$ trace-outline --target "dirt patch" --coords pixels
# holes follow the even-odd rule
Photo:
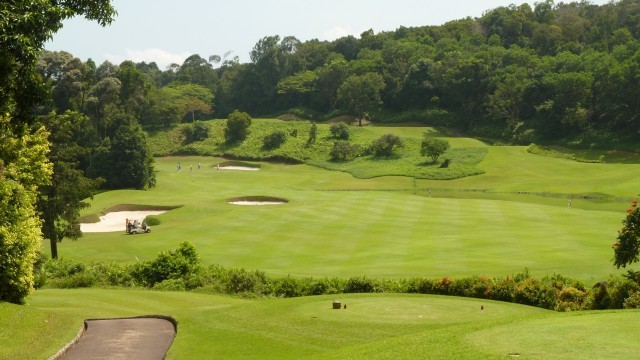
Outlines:
[[[230,198],[226,199],[227,202],[234,205],[251,205],[255,206],[264,205],[279,205],[288,203],[288,200],[281,198],[266,196],[247,196],[243,197],[238,197]]]

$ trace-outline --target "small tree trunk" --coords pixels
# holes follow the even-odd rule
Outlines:
[[[51,239],[50,241],[51,253],[52,259],[57,259],[58,256],[57,251],[57,242],[55,239]]]

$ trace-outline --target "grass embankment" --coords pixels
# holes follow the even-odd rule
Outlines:
[[[422,359],[426,358],[475,359],[498,359],[517,354],[523,359],[627,359],[640,351],[634,324],[640,320],[640,311],[623,311],[558,313],[520,305],[454,297],[411,295],[346,295],[339,298],[348,308],[339,310],[332,310],[332,297],[328,296],[258,301],[191,293],[159,292],[148,291],[83,289],[79,290],[40,290],[28,298],[28,305],[22,306],[0,303],[0,358],[47,358],[75,336],[84,319],[100,317],[121,317],[145,314],[170,314],[178,320],[178,333],[167,359],[247,358],[274,359],[365,359]]]
[[[330,136],[329,124],[318,124],[318,133],[315,143],[308,143],[311,122],[305,121],[284,121],[269,119],[254,119],[250,128],[251,132],[245,141],[232,145],[225,144],[223,133],[226,120],[215,120],[206,122],[210,129],[210,137],[206,140],[185,145],[181,136],[184,125],[165,130],[154,129],[149,141],[152,153],[159,156],[174,155],[212,155],[254,160],[262,160],[269,159],[293,163],[305,163],[327,169],[347,172],[358,178],[364,179],[382,176],[408,176],[427,179],[453,179],[483,173],[477,166],[486,154],[487,146],[477,140],[456,138],[447,138],[453,147],[441,157],[450,159],[451,165],[447,168],[440,168],[440,163],[432,164],[430,158],[419,155],[423,131],[434,137],[447,137],[433,128],[421,127],[366,127],[350,126],[350,142],[359,146],[363,153],[351,161],[331,161],[329,154],[336,140]],[[392,157],[377,157],[364,153],[372,142],[381,136],[389,133],[400,136],[404,145],[397,149]],[[265,149],[263,138],[276,131],[283,131],[286,135],[286,143],[275,149]]]

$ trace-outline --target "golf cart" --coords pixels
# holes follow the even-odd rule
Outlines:
[[[138,220],[128,220],[127,218],[126,223],[126,233],[129,234],[133,235],[143,233],[149,233],[152,229],[144,223]]]

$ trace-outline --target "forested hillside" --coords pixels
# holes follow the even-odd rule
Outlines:
[[[640,1],[623,0],[599,6],[587,2],[558,3],[549,0],[536,3],[533,8],[527,4],[496,8],[477,18],[465,18],[437,26],[405,28],[379,33],[369,30],[357,37],[347,36],[328,43],[315,40],[302,42],[294,37],[266,36],[258,41],[250,54],[251,62],[245,63],[219,55],[203,56],[194,54],[183,63],[161,69],[154,63],[96,64],[90,60],[83,62],[67,53],[44,53],[38,68],[53,87],[53,106],[60,111],[72,109],[89,115],[100,132],[108,133],[119,114],[131,115],[144,125],[168,124],[212,117],[224,118],[236,108],[257,117],[291,113],[320,121],[342,113],[369,118],[375,122],[422,121],[427,124],[454,127],[469,134],[514,143],[569,141],[586,146],[621,146],[640,137]]]

